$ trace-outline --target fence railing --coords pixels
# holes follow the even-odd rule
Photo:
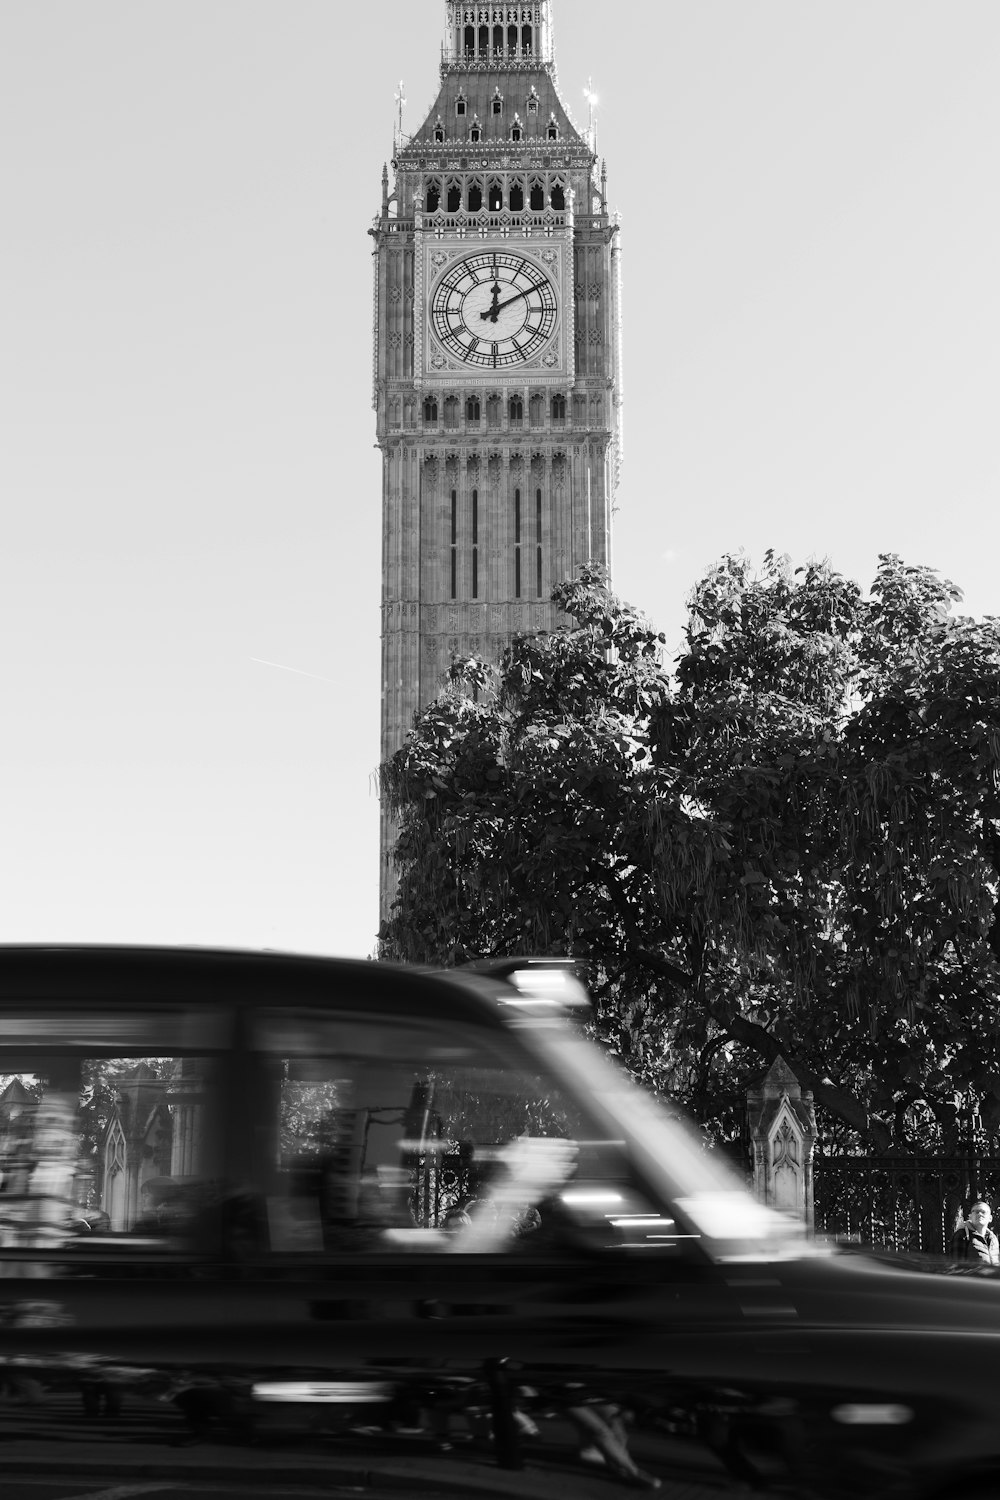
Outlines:
[[[1000,1207],[1000,1156],[908,1157],[898,1159],[824,1156],[817,1152],[814,1162],[815,1231],[819,1234],[900,1251],[948,1253],[958,1213],[978,1196]]]

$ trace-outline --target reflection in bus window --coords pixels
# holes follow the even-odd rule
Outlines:
[[[603,1240],[616,1238],[610,1220],[630,1199],[625,1189],[628,1168],[620,1142],[605,1141],[551,1081],[499,1050],[502,1042],[458,1030],[384,1018],[337,1018],[272,1012],[256,1019],[259,1082],[254,1090],[258,1158],[254,1167],[264,1207],[266,1250],[307,1253],[410,1249],[482,1251],[546,1246],[546,1230],[581,1220],[572,1202],[601,1204],[596,1222]]]
[[[211,1059],[194,1057],[86,1057],[48,1050],[7,1059],[31,1065],[0,1076],[0,1248],[7,1250],[53,1251],[82,1249],[83,1243],[128,1236],[138,1250],[141,1242],[175,1246],[190,1239],[193,1229],[219,1191],[218,1119],[210,1107],[215,1068]]]

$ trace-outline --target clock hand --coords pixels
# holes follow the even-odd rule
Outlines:
[[[490,309],[480,313],[481,319],[489,318],[495,323],[497,319],[497,314],[500,292],[500,284],[495,280],[492,289],[492,304]]]
[[[497,314],[509,306],[514,302],[547,285],[546,281],[542,280],[515,294],[502,303],[496,300],[497,296],[496,288],[494,288],[494,302],[491,308],[481,313],[480,317],[484,319],[489,318],[492,322],[497,322]]]

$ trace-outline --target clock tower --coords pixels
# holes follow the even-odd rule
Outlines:
[[[609,566],[612,510],[619,470],[621,397],[618,224],[607,208],[605,173],[598,166],[592,134],[575,126],[559,92],[554,59],[550,0],[480,6],[448,0],[439,90],[426,119],[411,136],[398,131],[393,154],[394,188],[383,170],[382,209],[374,224],[374,403],[382,469],[382,760],[399,748],[418,710],[434,696],[454,655],[496,657],[514,633],[552,630],[559,624],[550,590],[588,561]],[[391,895],[391,822],[382,811],[382,917]]]

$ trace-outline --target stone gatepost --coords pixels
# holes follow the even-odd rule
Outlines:
[[[762,1203],[801,1218],[811,1233],[814,1225],[813,1178],[813,1156],[817,1132],[812,1092],[803,1090],[786,1062],[779,1056],[771,1066],[758,1090],[747,1090],[748,1121],[753,1150],[753,1183],[755,1195]]]

